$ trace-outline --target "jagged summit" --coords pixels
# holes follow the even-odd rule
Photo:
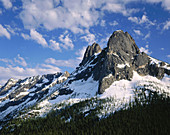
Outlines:
[[[100,53],[102,50],[100,46],[96,43],[94,43],[90,46],[88,46],[85,52],[82,62],[81,61],[80,66],[83,65],[88,61],[89,61],[90,57],[94,55],[96,53]]]
[[[97,96],[106,98],[112,96],[117,96],[119,102],[120,101],[124,102],[123,98],[125,97],[128,100],[134,96],[134,89],[143,88],[153,91],[165,91],[170,93],[169,89],[170,87],[170,81],[167,75],[170,75],[170,66],[169,64],[155,59],[140,51],[135,42],[128,32],[124,32],[121,30],[113,32],[108,42],[106,48],[102,49],[97,43],[93,43],[92,45],[87,47],[82,61],[76,69],[75,71],[70,74],[68,72],[44,75],[40,76],[35,76],[31,77],[21,80],[16,81],[11,79],[5,85],[0,88],[0,121],[4,121],[19,115],[19,111],[31,106],[37,106],[40,110],[31,110],[23,116],[28,118],[30,114],[40,115],[44,115],[50,111],[50,109],[55,109],[61,103],[67,102],[76,103],[83,100]],[[153,79],[153,82],[149,81]],[[169,80],[166,82],[163,80]]]
[[[169,75],[169,70],[165,67],[169,65],[167,63],[162,66],[161,61],[160,61],[156,63],[154,62],[155,60],[146,54],[140,51],[134,40],[130,35],[128,32],[124,32],[121,30],[113,32],[113,33],[109,39],[108,44],[107,42],[107,47],[105,48],[101,51],[101,49],[99,45],[95,43],[91,46],[88,46],[84,55],[84,57],[77,71],[76,79],[88,79],[88,77],[93,76],[94,80],[99,81],[99,85],[98,90],[99,93],[103,93],[114,81],[123,80],[121,79],[130,80],[133,76],[133,71],[135,71],[139,74],[143,76],[145,75],[149,75],[157,77],[159,79],[163,78],[165,73]],[[82,68],[84,68],[84,65],[88,65],[89,64],[83,71]],[[94,53],[99,53],[96,57]],[[94,48],[99,48],[97,49]]]
[[[109,39],[107,46],[108,52],[111,53],[115,53],[120,56],[123,60],[125,60],[129,62],[131,61],[131,57],[135,56],[135,55],[140,53],[140,51],[136,44],[134,40],[129,34],[128,32],[124,32],[121,30],[117,31],[113,32],[113,33]]]

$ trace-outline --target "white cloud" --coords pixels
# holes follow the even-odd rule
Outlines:
[[[53,40],[50,40],[50,43],[49,48],[55,51],[56,50],[61,51],[61,49],[59,43]]]
[[[144,23],[148,25],[148,26],[153,25],[155,25],[155,23],[149,20],[147,16],[145,15],[144,14],[141,18],[137,17],[128,17],[128,21],[129,19],[130,21],[135,23],[138,24],[144,24]]]
[[[144,47],[139,48],[141,52],[143,52],[149,55],[152,54],[152,51],[149,51],[149,45],[147,45]]]
[[[162,52],[164,49],[165,48],[161,48]]]
[[[28,66],[27,65],[27,63],[24,58],[19,55],[21,54],[18,54],[17,57],[16,57],[13,59],[4,58],[0,58],[0,62],[1,61],[7,64],[8,65],[14,65],[12,66],[16,65],[15,66],[19,64],[20,65],[24,67]]]
[[[117,13],[121,13],[126,16],[130,14],[130,12],[128,11],[131,11],[126,9],[124,4],[120,2],[119,2],[116,0],[114,1],[107,2],[103,3],[105,4],[102,8],[102,10],[106,10],[110,12]]]
[[[19,55],[21,54],[18,54],[17,58],[14,58],[14,61],[20,65],[26,67],[27,65],[27,64],[24,58]]]
[[[170,55],[167,55],[168,58],[170,58]]]
[[[150,37],[150,32],[147,32],[149,33],[145,35],[144,40],[145,40]]]
[[[143,35],[140,30],[134,30],[134,32],[138,35]]]
[[[13,61],[7,58],[0,58],[0,61],[8,64],[13,64]]]
[[[21,29],[16,27],[12,27],[9,25],[5,25],[6,29],[13,35],[19,35],[19,33],[21,30]]]
[[[117,21],[113,21],[112,23],[108,23],[112,26],[114,26],[118,25],[118,22]]]
[[[30,32],[30,36],[32,40],[36,41],[36,42],[44,47],[48,47],[48,45],[46,41],[41,34],[36,31],[37,30],[31,29]]]
[[[100,26],[101,25],[103,28],[106,24],[106,21],[105,20],[101,20]]]
[[[70,48],[71,49],[75,48],[74,47],[74,45],[71,39],[70,37],[69,39],[69,35],[67,31],[66,32],[65,31],[63,35],[62,33],[59,37],[59,39],[62,43],[61,46],[66,49]]]
[[[12,6],[12,2],[9,0],[0,0],[3,4],[3,6],[7,9],[11,8]]]
[[[170,27],[170,21],[166,21],[164,25],[163,30],[168,30]]]
[[[86,34],[86,35],[81,37],[81,39],[84,39],[89,45],[93,44],[96,40],[95,37],[96,39],[95,35],[89,32]]]
[[[79,65],[82,60],[84,56],[84,54],[86,50],[87,47],[85,46],[83,47],[81,48],[83,49],[79,49],[75,54],[78,56],[74,59],[62,60],[57,60],[53,58],[49,58],[45,60],[45,63],[50,64],[51,66],[51,64],[56,66],[63,67],[68,67],[75,68]]]
[[[11,38],[10,33],[6,30],[8,29],[5,29],[0,23],[0,36],[4,36],[9,39]]]
[[[26,40],[30,40],[32,38],[27,34],[21,33],[21,36]]]
[[[84,56],[84,54],[86,50],[87,46],[82,47],[84,48],[78,50],[76,53],[76,55],[78,55],[77,59],[81,61],[79,62],[81,62]]]
[[[78,66],[79,62],[80,61],[76,59],[62,60],[57,60],[53,58],[49,58],[44,61],[48,64],[52,64],[56,66],[63,67],[67,67],[76,68],[74,67]]]
[[[61,69],[55,66],[43,64],[42,65],[38,65],[34,68],[23,68],[18,66],[14,66],[2,67],[0,65],[0,83],[1,85],[5,83],[9,78],[19,79],[23,79],[27,77],[39,75],[48,74],[52,73],[61,72]]]
[[[57,51],[61,51],[61,47],[65,49],[70,49],[68,48],[73,49],[74,47],[74,45],[70,37],[69,36],[68,31],[66,31],[62,34],[59,36],[59,40],[61,43],[55,41],[51,39],[50,41],[49,39],[49,46],[48,44],[46,40],[45,40],[41,34],[36,31],[32,29],[31,28],[30,35],[22,33],[21,34],[22,37],[26,40],[33,40],[37,42],[37,43],[42,45],[42,46],[47,48],[47,47],[53,50],[54,51],[59,50]]]
[[[68,0],[62,0],[55,2],[57,1],[51,0],[36,0],[32,1],[28,0],[23,0],[23,5],[22,9],[23,9],[20,14],[20,17],[26,29],[35,29],[38,27],[44,27],[48,30],[54,30],[52,29],[62,28],[70,30],[74,33],[84,33],[84,29],[88,29],[98,23],[102,17],[105,13],[105,11],[108,11],[112,13],[118,13],[122,14],[126,16],[138,11],[138,10],[134,9],[126,8],[126,4],[135,0],[129,0],[125,2],[124,1],[114,0],[105,0],[101,1],[95,0],[92,1],[88,0],[75,0]],[[62,4],[58,5],[61,1]],[[101,11],[97,10],[101,8]]]

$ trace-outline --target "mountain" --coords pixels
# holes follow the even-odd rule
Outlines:
[[[70,75],[66,70],[66,72],[62,74],[63,73],[50,74],[39,76],[35,76],[27,78],[26,78],[23,80],[19,80],[9,79],[5,85],[0,88],[0,120],[3,121],[9,119],[14,115],[18,113],[18,111],[30,106],[34,105],[41,100],[42,100],[55,91],[53,88],[55,87],[66,80],[69,76]]]
[[[59,110],[67,106],[71,106],[82,101],[93,98],[97,98],[98,101],[112,97],[114,98],[114,103],[109,101],[102,103],[105,109],[101,110],[99,116],[101,117],[117,110],[123,107],[128,103],[134,101],[136,94],[140,94],[142,91],[147,97],[149,92],[155,92],[170,94],[170,65],[167,63],[156,59],[149,56],[145,53],[140,51],[133,38],[129,34],[128,32],[123,32],[122,30],[114,31],[109,40],[106,48],[102,49],[97,43],[93,43],[92,45],[87,47],[82,61],[76,69],[70,74],[67,72],[63,73],[49,74],[47,75],[30,77],[23,80],[19,80],[9,79],[7,83],[0,88],[0,121],[5,122],[11,119],[16,118],[43,117],[47,115],[52,110]],[[96,102],[96,103],[92,105],[84,107],[80,112],[88,114],[89,110],[93,109],[101,104]]]

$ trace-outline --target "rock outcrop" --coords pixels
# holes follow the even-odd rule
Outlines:
[[[102,50],[100,46],[96,43],[93,43],[92,46],[88,46],[85,52],[82,62],[81,61],[80,66],[84,65],[84,64],[88,62],[86,61],[90,61],[91,56],[93,56],[96,52],[96,54],[101,52]]]
[[[146,75],[151,75],[157,77],[158,79],[162,79],[163,78],[165,73],[169,75],[170,75],[170,70],[167,68],[168,64],[152,58],[143,52],[140,52],[140,51],[134,40],[129,34],[128,32],[124,32],[121,30],[114,32],[109,39],[108,44],[107,42],[107,47],[102,50],[101,49],[99,45],[95,43],[91,46],[88,46],[84,55],[84,57],[80,65],[81,66],[77,68],[76,80],[81,79],[87,80],[90,76],[93,76],[94,80],[99,81],[99,84],[98,93],[102,94],[105,90],[105,89],[109,88],[111,84],[115,81],[117,81],[123,79],[130,80],[133,76],[133,71],[135,71],[139,74],[143,76]],[[95,53],[99,53],[96,57]],[[86,68],[84,69],[83,70],[85,64]]]

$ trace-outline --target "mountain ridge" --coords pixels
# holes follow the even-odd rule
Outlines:
[[[106,48],[102,49],[97,43],[93,43],[92,45],[87,47],[82,61],[76,69],[70,74],[66,71],[65,73],[61,73],[51,74],[39,76],[30,77],[23,80],[16,81],[10,78],[7,83],[0,88],[0,121],[7,121],[13,118],[20,117],[29,118],[31,114],[38,115],[34,112],[39,112],[38,116],[44,116],[52,109],[59,109],[58,105],[63,103],[68,104],[73,104],[83,100],[95,97],[102,98],[106,98],[112,96],[117,98],[115,98],[117,106],[112,111],[122,106],[122,105],[119,105],[119,101],[123,102],[123,105],[130,101],[130,99],[135,100],[133,98],[135,90],[148,89],[144,91],[147,95],[148,90],[153,91],[165,92],[170,93],[170,80],[168,76],[170,75],[170,66],[168,63],[157,60],[140,51],[136,44],[134,39],[130,36],[128,32],[124,32],[121,30],[113,32],[108,42]],[[19,114],[20,111],[26,113],[23,116]],[[29,109],[25,112],[24,109],[30,108],[28,107],[32,107],[35,109]],[[38,110],[35,108],[39,108]]]

